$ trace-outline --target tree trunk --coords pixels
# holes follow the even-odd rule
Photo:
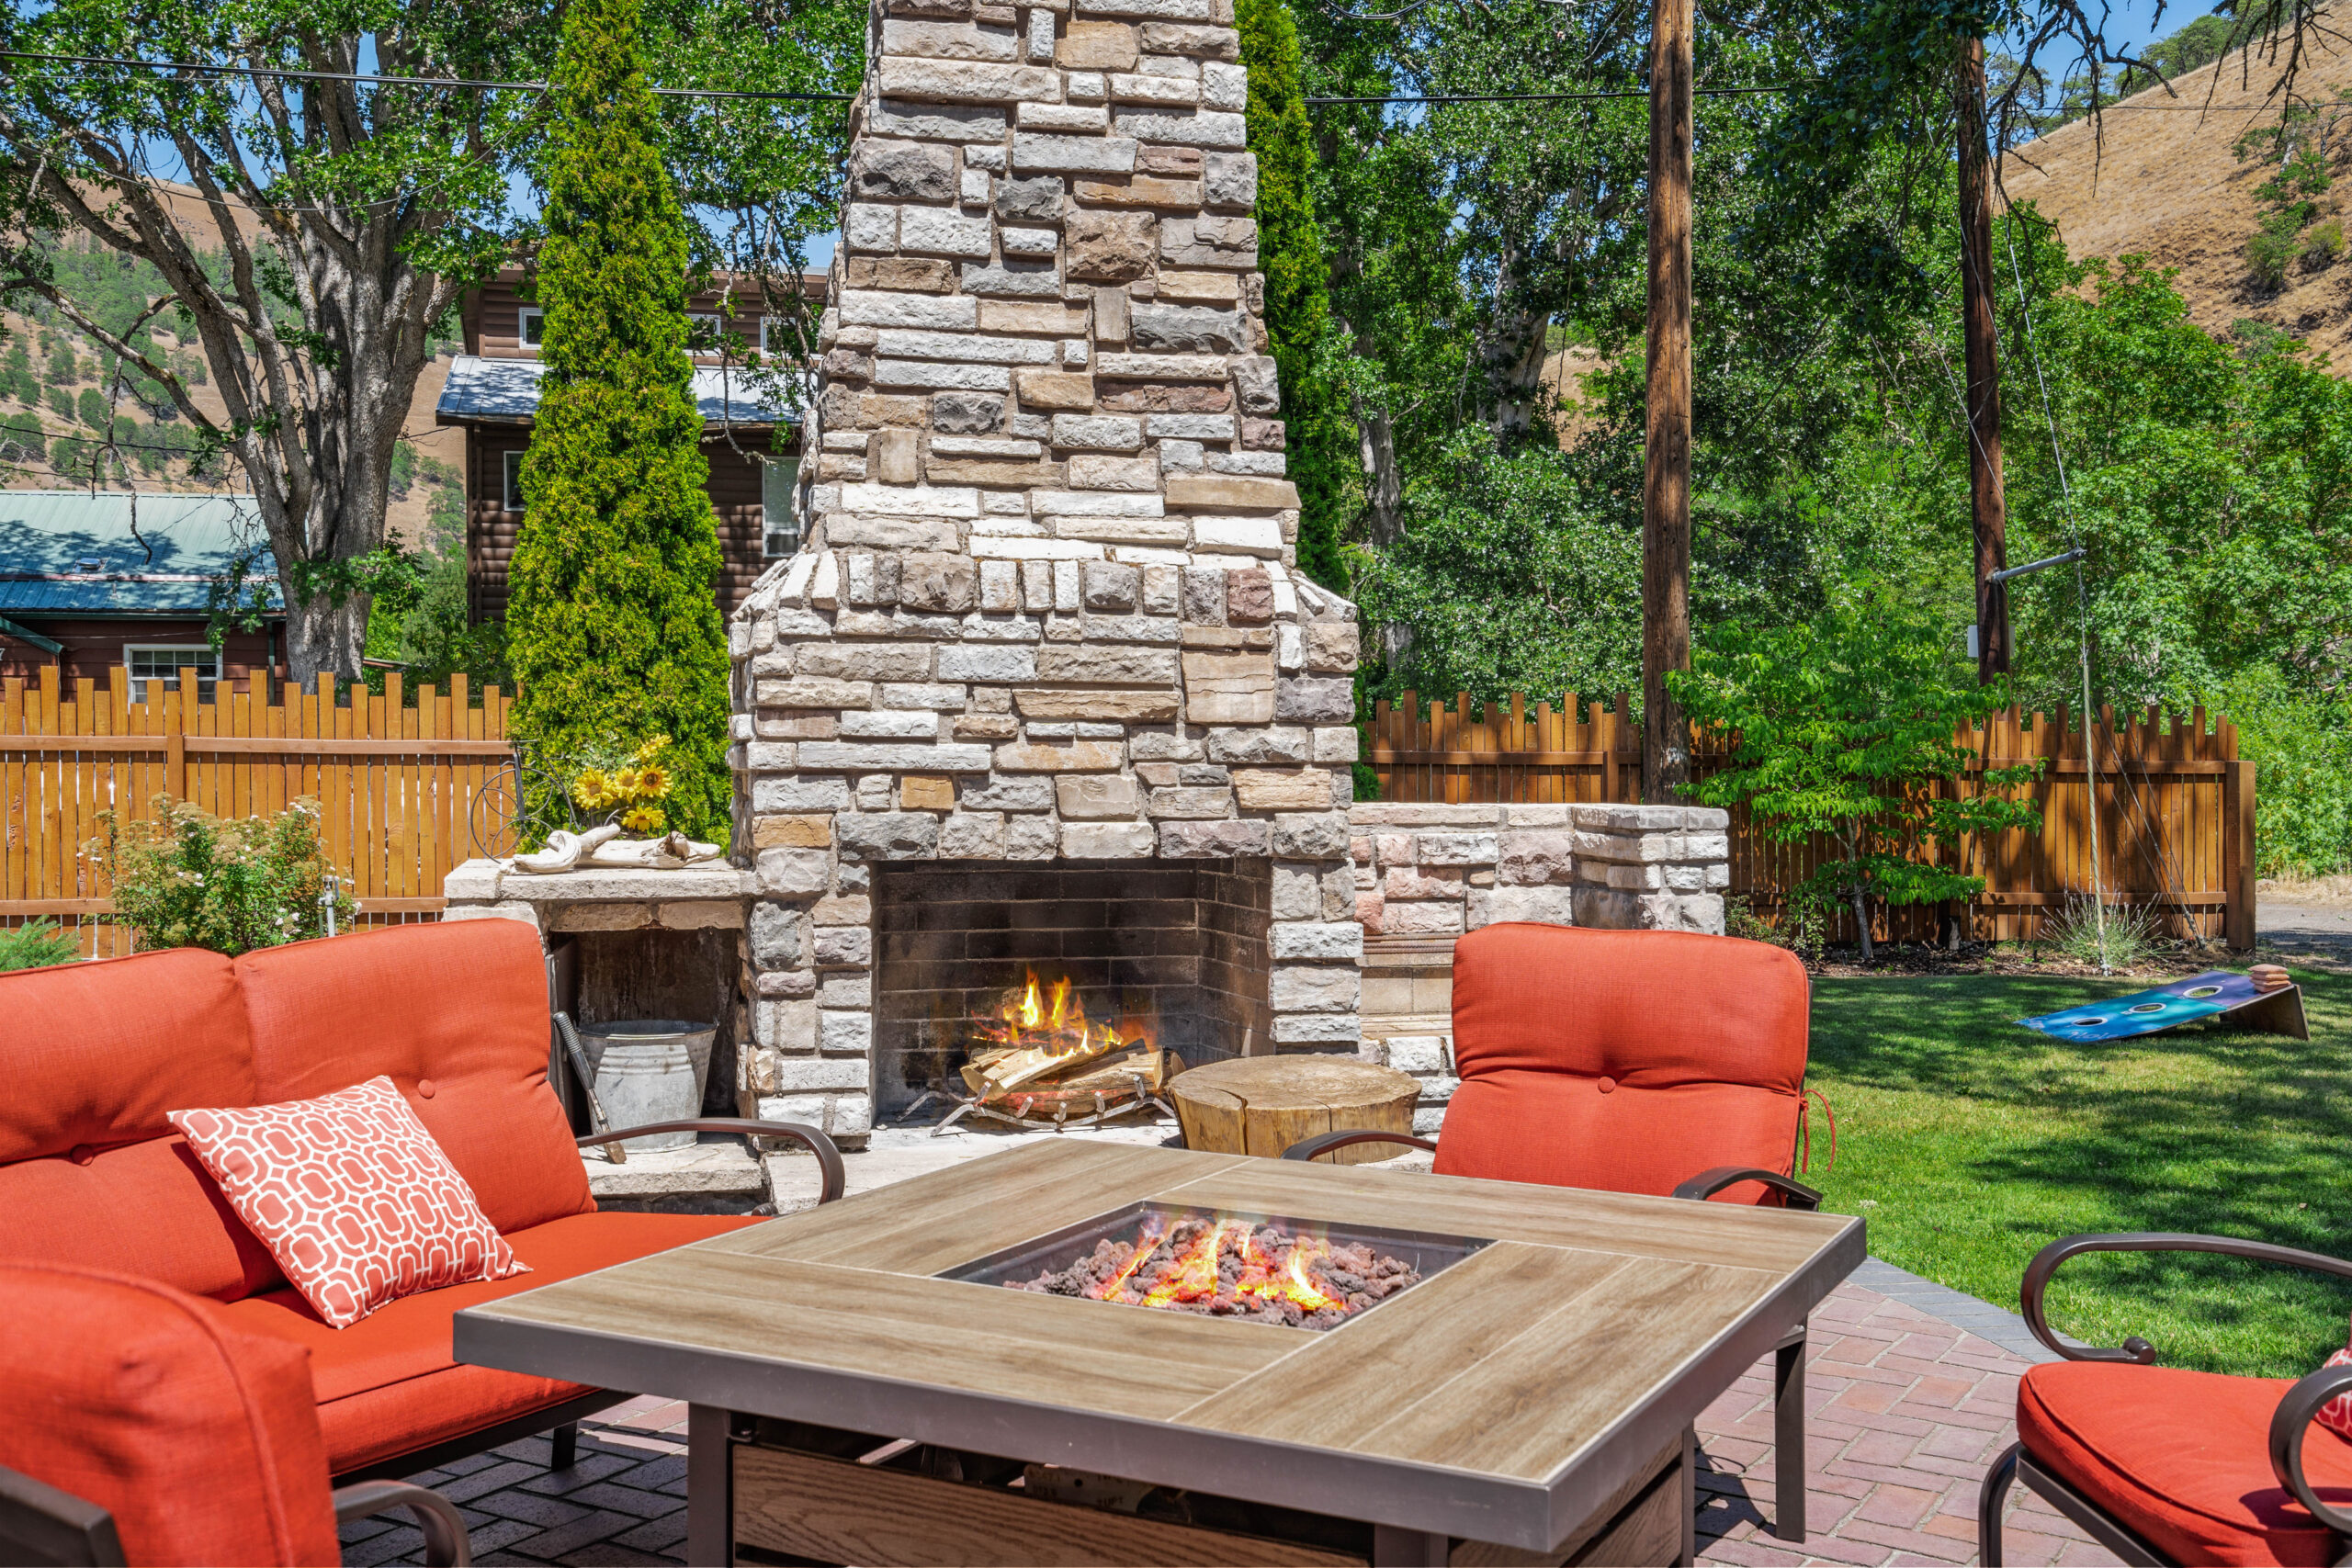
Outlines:
[[[1971,39],[1964,49],[1956,74],[1962,291],[1970,474],[1980,683],[1988,683],[2009,670],[2009,631],[2006,585],[1988,581],[2006,565],[1999,372],[1992,239],[1991,183],[1985,119],[1984,53],[1982,39]]]
[[[1666,675],[1690,666],[1689,580],[1690,559],[1689,480],[1691,410],[1690,324],[1690,175],[1692,136],[1692,0],[1655,0],[1651,67],[1648,257],[1647,402],[1644,475],[1644,800],[1654,805],[1678,803],[1690,780],[1689,728],[1667,687]]]
[[[1850,900],[1857,924],[1860,963],[1865,968],[1873,963],[1873,946],[1871,924],[1871,913],[1867,891],[1863,885],[1857,884],[1850,889]]]

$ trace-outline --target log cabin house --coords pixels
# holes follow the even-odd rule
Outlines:
[[[525,519],[518,475],[537,405],[541,310],[526,298],[521,269],[509,268],[467,298],[460,313],[466,352],[453,365],[435,412],[436,423],[464,428],[469,614],[477,620],[503,616],[507,600],[507,568]],[[705,421],[704,452],[710,468],[707,489],[717,512],[723,563],[717,589],[721,613],[729,615],[769,563],[794,553],[798,544],[791,502],[797,465],[797,414],[763,403],[746,382],[741,366],[718,354],[696,354],[694,389]],[[690,319],[715,331],[721,325],[749,346],[772,354],[767,323],[755,300],[698,294],[689,303]],[[820,274],[808,279],[812,294],[821,297],[824,280]]]
[[[0,491],[0,676],[37,680],[42,668],[55,666],[63,690],[81,678],[104,685],[115,665],[128,667],[135,701],[146,700],[151,683],[174,680],[182,667],[197,670],[200,701],[209,702],[223,679],[238,691],[267,690],[253,677],[283,674],[283,615],[268,615],[258,630],[231,629],[217,649],[209,639],[210,603],[217,587],[243,558],[249,581],[276,589],[276,570],[251,496],[74,491]]]

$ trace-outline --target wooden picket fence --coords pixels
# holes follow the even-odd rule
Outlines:
[[[319,802],[325,856],[356,898],[362,924],[437,919],[445,873],[473,855],[470,824],[477,801],[512,758],[505,729],[510,696],[495,685],[470,692],[465,676],[453,676],[446,692],[425,685],[409,701],[399,674],[388,674],[380,694],[322,675],[313,691],[287,686],[276,699],[220,682],[210,702],[201,702],[196,671],[183,669],[175,684],[152,682],[150,701],[137,702],[128,671],[117,665],[104,684],[82,678],[67,693],[51,668],[33,685],[17,677],[0,681],[0,926],[54,917],[78,928],[86,952],[102,957],[130,951],[131,934],[114,921],[103,870],[82,848],[100,829],[99,812],[113,808],[124,820],[153,817],[157,795],[190,802],[222,818],[273,814],[302,796]]]
[[[2254,936],[2256,764],[2239,759],[2236,727],[2225,718],[2162,713],[2154,706],[2119,721],[2105,706],[2088,738],[2063,707],[2055,716],[2010,710],[1959,738],[1979,759],[1957,787],[1973,794],[1983,769],[2043,761],[2041,781],[2018,792],[2041,804],[2043,825],[2039,834],[2016,829],[1961,846],[1961,869],[1986,879],[1986,890],[1961,913],[1972,937],[2002,941],[2031,940],[2046,914],[2092,887],[2087,745],[2097,749],[2099,878],[2109,897],[2157,911],[2170,932],[2251,947]],[[1464,803],[1635,802],[1642,794],[1641,731],[1622,693],[1612,707],[1570,695],[1557,707],[1514,694],[1510,703],[1475,706],[1465,694],[1450,708],[1407,692],[1399,704],[1379,703],[1366,737],[1384,800]],[[1785,892],[1835,853],[1825,840],[1782,846],[1756,834],[1744,808],[1733,811],[1731,893],[1774,919]],[[1924,905],[1890,912],[1872,934],[1881,941],[1934,941],[1948,911]],[[1727,747],[1720,737],[1696,736],[1694,768],[1702,777],[1724,766]],[[1851,940],[1850,921],[1841,920],[1831,940]]]

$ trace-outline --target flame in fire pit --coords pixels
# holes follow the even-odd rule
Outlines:
[[[1247,1317],[1297,1326],[1328,1327],[1421,1279],[1409,1264],[1358,1243],[1335,1247],[1322,1236],[1292,1234],[1276,1226],[1231,1218],[1216,1221],[1186,1220],[1171,1229],[1148,1218],[1131,1242],[1105,1239],[1060,1270],[1049,1270],[1031,1280],[1004,1281],[1017,1288],[1178,1311]]]

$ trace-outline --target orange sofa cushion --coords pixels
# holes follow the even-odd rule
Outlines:
[[[577,1214],[507,1236],[514,1255],[533,1271],[505,1280],[463,1283],[395,1301],[346,1329],[331,1329],[296,1291],[282,1288],[214,1309],[238,1330],[308,1348],[330,1467],[339,1474],[591,1393],[586,1386],[452,1362],[451,1318],[465,1308],[753,1224],[759,1217],[616,1213]]]
[[[0,1096],[0,1259],[78,1266],[141,1276],[200,1295],[232,1299],[280,1280],[267,1251],[249,1234],[164,1118],[184,1105],[250,1105],[255,1088],[252,1046],[230,959],[192,949],[0,975],[0,1059],[9,1089]]]
[[[2061,1362],[2033,1367],[2019,1382],[2017,1419],[2019,1437],[2033,1457],[2175,1562],[2230,1564],[2324,1564],[2335,1561],[2334,1536],[2293,1501],[2270,1469],[2267,1448],[2269,1421],[2291,1381],[2231,1377],[2184,1370],[2110,1363]],[[2308,1436],[2303,1451],[2306,1476],[2323,1499],[2336,1507],[2352,1507],[2352,1448],[2324,1430]]]
[[[558,1100],[547,1085],[548,1005],[543,962],[535,929],[510,920],[415,924],[254,951],[234,961],[253,1042],[254,1099],[245,1101],[190,1100],[182,1105],[267,1104],[311,1099],[382,1075],[390,1077],[470,1187],[488,1219],[508,1235],[594,1208],[583,1169]]]
[[[1705,1168],[1736,1164],[1785,1173],[1791,1168],[1807,1055],[1809,983],[1793,954],[1764,943],[1682,932],[1603,931],[1505,922],[1467,934],[1456,943],[1453,974],[1453,1047],[1461,1084],[1447,1107],[1435,1166],[1442,1173],[1662,1195]],[[1750,1182],[1718,1195],[1727,1201],[1758,1202],[1766,1190]]]
[[[134,1564],[335,1564],[341,1557],[306,1352],[297,1343],[227,1331],[198,1299],[141,1278],[0,1262],[0,1386],[8,1391],[8,1420],[0,1423],[0,1462],[109,1510],[128,1560]]]

